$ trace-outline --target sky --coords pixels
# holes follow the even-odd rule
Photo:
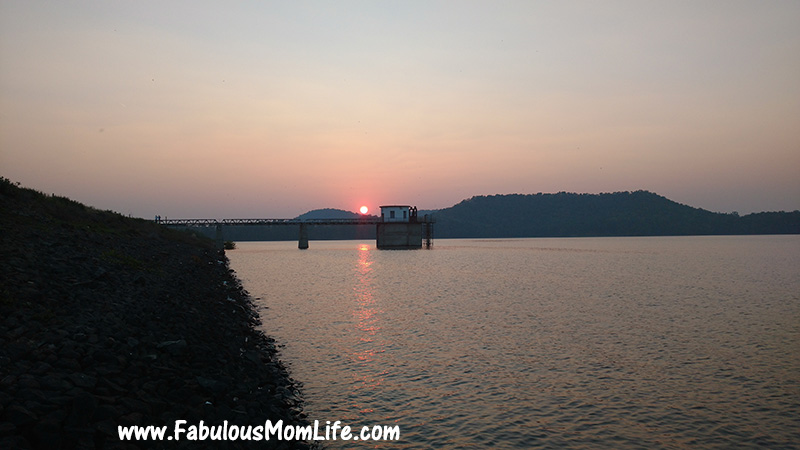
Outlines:
[[[0,4],[0,175],[28,187],[137,217],[290,218],[316,208],[358,209],[363,204],[375,212],[381,204],[409,204],[424,209],[444,208],[476,195],[649,190],[683,204],[719,212],[800,210],[800,0],[780,0],[423,1],[34,1],[2,0]]]

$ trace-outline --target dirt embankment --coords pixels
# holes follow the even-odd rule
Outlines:
[[[119,425],[166,425],[171,433],[177,418],[195,424],[263,425],[265,421],[303,424],[298,388],[276,356],[275,343],[254,328],[259,321],[247,294],[229,270],[225,256],[215,250],[211,242],[185,233],[165,229],[150,222],[92,209],[67,199],[20,188],[0,178],[0,418],[0,448],[90,449],[95,448],[304,448],[306,444],[286,442],[189,442],[119,441]]]

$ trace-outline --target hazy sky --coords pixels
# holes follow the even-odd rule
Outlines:
[[[36,189],[64,195],[100,208],[143,217],[293,217],[314,208],[333,207],[355,211],[360,205],[411,204],[423,209],[448,207],[472,195],[569,191],[594,193],[646,189],[685,204],[720,212],[800,209],[800,1],[642,1],[256,1],[0,1],[0,175]]]

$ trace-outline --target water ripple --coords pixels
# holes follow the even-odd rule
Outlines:
[[[286,345],[283,354],[295,377],[304,382],[309,417],[321,420],[341,420],[352,425],[399,424],[403,436],[401,442],[370,442],[371,448],[798,448],[800,441],[800,296],[800,238],[795,236],[651,238],[438,241],[434,251],[384,252],[356,242],[321,243],[302,253],[288,243],[243,243],[229,257],[246,288],[270,308],[262,310],[265,330]],[[365,444],[334,442],[330,448],[366,448]]]

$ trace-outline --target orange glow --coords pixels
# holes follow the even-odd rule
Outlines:
[[[360,213],[365,215],[366,214],[368,213],[369,209],[366,205],[360,207]]]
[[[353,288],[355,293],[355,301],[352,313],[354,319],[353,337],[358,338],[349,355],[353,362],[358,364],[359,370],[353,379],[354,383],[352,388],[354,391],[359,389],[374,390],[383,384],[384,377],[388,372],[384,371],[376,372],[377,367],[381,367],[380,362],[381,355],[385,352],[385,344],[384,339],[381,335],[382,325],[381,320],[382,310],[377,303],[374,295],[374,288],[372,284],[372,273],[375,253],[370,250],[370,245],[362,243],[359,247],[357,263],[355,267],[356,281]],[[369,411],[369,405],[358,405],[362,411]]]

